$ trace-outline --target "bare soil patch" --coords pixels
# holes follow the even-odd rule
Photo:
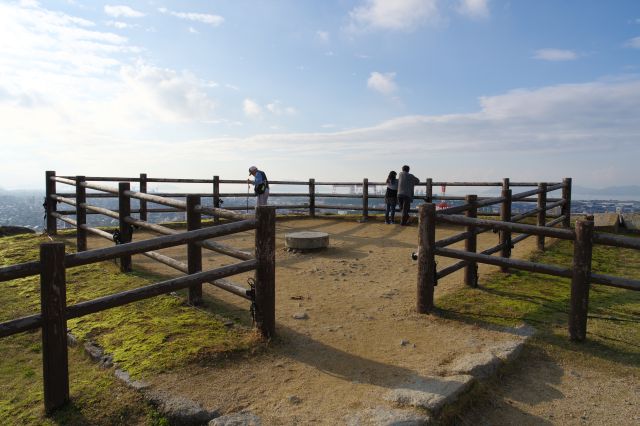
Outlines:
[[[463,355],[481,352],[486,346],[514,339],[508,332],[456,322],[433,315],[418,315],[415,310],[416,298],[417,264],[410,258],[417,245],[417,226],[403,227],[374,221],[359,223],[352,220],[322,219],[287,219],[277,221],[276,319],[278,336],[264,352],[241,359],[204,363],[148,378],[154,386],[195,400],[208,409],[217,409],[223,414],[248,410],[260,416],[266,424],[319,423],[329,424],[359,422],[362,412],[392,408],[383,398],[389,391],[424,378],[447,374],[447,366]],[[241,324],[250,324],[248,302],[211,286],[205,286],[206,308],[223,312]],[[284,234],[303,230],[329,232],[330,248],[312,253],[291,253],[284,249]],[[252,231],[215,240],[252,252],[254,237]],[[436,289],[436,297],[462,286],[462,270],[440,281]],[[134,266],[173,276],[176,272],[142,256],[134,256]],[[203,269],[233,263],[234,259],[205,250]],[[484,233],[478,239],[478,251],[498,244],[498,234]],[[529,239],[514,250],[514,257],[525,257],[534,247],[535,239]],[[186,262],[186,247],[162,250],[166,254]],[[456,234],[460,229],[440,227],[436,238]],[[479,265],[480,277],[495,270],[495,266]],[[455,259],[438,259],[440,269],[452,263]],[[249,275],[233,277],[234,282],[245,284]],[[143,239],[150,236],[140,233],[134,238]]]

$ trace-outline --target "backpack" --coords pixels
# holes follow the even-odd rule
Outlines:
[[[258,195],[265,193],[266,189],[269,187],[267,178],[265,173],[261,171],[257,172],[261,174],[263,181],[263,182],[259,184],[254,186],[254,192]]]

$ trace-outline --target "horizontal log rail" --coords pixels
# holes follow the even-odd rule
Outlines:
[[[103,310],[120,306],[133,302],[172,292],[186,288],[196,284],[214,280],[250,271],[256,269],[257,264],[257,260],[253,259],[235,264],[225,266],[211,270],[171,279],[142,287],[106,296],[67,307],[67,318],[71,319],[98,312]]]
[[[559,216],[553,220],[546,223],[545,226],[548,227],[552,227],[560,223],[563,223],[565,220],[565,216],[561,215],[562,216]]]
[[[551,275],[569,278],[572,276],[572,269],[553,265],[547,265],[523,260],[497,257],[485,254],[477,253],[472,253],[460,250],[445,248],[435,248],[435,254],[437,255],[471,261],[485,263],[497,266],[503,266]]]
[[[229,292],[251,301],[250,290],[236,284],[228,280],[220,278],[222,279],[204,282]],[[184,273],[188,273],[188,265],[185,263],[156,252],[141,253],[150,258]]]
[[[256,219],[248,219],[241,222],[234,222],[213,227],[208,227],[193,231],[188,231],[120,245],[65,255],[64,267],[72,267],[85,265],[105,260],[110,260],[126,255],[140,254],[144,252],[182,245],[188,243],[223,236],[255,229],[256,225]],[[0,282],[40,274],[40,262],[32,261],[0,268]]]
[[[195,243],[204,248],[242,260],[249,260],[254,258],[252,254],[223,244],[210,241],[200,241]],[[183,231],[175,230],[161,225],[149,223],[148,222],[133,218],[129,216],[125,218],[125,222],[131,225],[146,229],[165,235],[180,235]]]
[[[457,215],[438,215],[436,217],[436,221],[458,225],[468,225],[489,227],[496,230],[506,230],[514,232],[524,233],[562,239],[575,240],[575,233],[570,230],[553,228],[541,227],[531,225],[482,219],[472,219]]]
[[[252,216],[245,214],[237,213],[224,209],[217,208],[199,205],[195,206],[195,211],[199,213],[203,213],[217,217],[233,220],[244,220]]]

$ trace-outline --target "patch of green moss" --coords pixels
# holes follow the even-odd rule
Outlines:
[[[68,321],[68,329],[81,340],[91,339],[103,347],[119,366],[137,378],[194,362],[222,357],[251,348],[257,342],[254,333],[248,329],[224,327],[220,318],[208,312],[188,307],[179,296],[163,295]],[[146,419],[147,424],[166,424],[166,420],[152,410],[132,392],[116,381],[110,371],[100,369],[84,355],[82,348],[69,351],[71,403],[52,418],[44,417],[40,331],[35,331],[0,339],[0,419],[10,419],[7,424],[93,424],[99,425],[128,424],[131,419]],[[120,273],[118,266],[112,261],[66,269],[67,305],[151,284],[158,279],[143,273]],[[39,275],[0,283],[4,291],[0,292],[0,321],[5,321],[40,312],[40,292]],[[33,235],[19,235],[0,239],[0,267],[39,259],[39,243],[49,241],[48,237]],[[74,248],[71,244],[67,251],[72,252]]]
[[[558,347],[572,351],[581,350],[595,356],[627,364],[640,366],[640,292],[592,284],[590,288],[587,333],[587,341],[579,345],[570,342],[568,338],[568,316],[570,300],[570,279],[523,271],[514,270],[509,274],[496,273],[481,281],[478,289],[465,288],[442,297],[437,304],[444,316],[473,323],[512,326],[524,322],[531,324],[541,331],[541,339]],[[623,249],[596,245],[593,252],[592,271],[636,279],[640,278],[640,251]],[[531,259],[537,262],[571,267],[574,245],[568,241],[559,241],[542,253],[538,252]]]

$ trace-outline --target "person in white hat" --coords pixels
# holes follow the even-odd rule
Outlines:
[[[247,179],[247,184],[253,184],[254,188],[254,192],[257,198],[256,205],[258,206],[267,205],[268,198],[269,194],[269,185],[268,180],[265,173],[257,168],[256,166],[251,166],[249,169],[249,174],[254,177],[253,182],[251,179]]]

